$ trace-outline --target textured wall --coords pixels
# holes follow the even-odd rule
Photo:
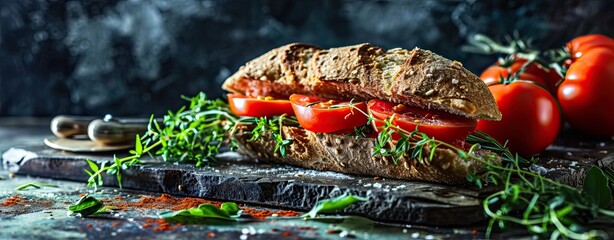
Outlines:
[[[279,0],[211,1],[178,0],[122,1],[1,0],[0,5],[0,116],[26,115],[43,116],[62,113],[100,115],[110,113],[120,116],[158,114],[184,103],[178,98],[181,94],[192,95],[202,90],[215,97],[222,96],[220,86],[222,81],[245,62],[272,48],[291,42],[303,42],[329,47],[368,42],[388,48],[397,47],[412,48],[416,46],[432,50],[446,57],[460,60],[472,71],[479,72],[497,57],[464,53],[459,49],[473,33],[484,33],[499,38],[516,30],[523,36],[531,36],[539,47],[557,47],[577,35],[596,32],[614,35],[614,1],[426,1],[283,1]]]

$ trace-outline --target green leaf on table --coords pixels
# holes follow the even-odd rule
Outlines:
[[[360,197],[349,194],[345,194],[338,197],[322,200],[318,201],[314,207],[307,213],[301,217],[308,217],[315,218],[318,213],[325,212],[331,212],[343,209],[354,203],[367,201],[367,198]]]
[[[53,187],[58,188],[59,186],[55,184],[38,182],[31,182],[22,185],[15,188],[16,191],[24,190],[31,187],[34,188],[38,189],[44,187]]]
[[[137,156],[141,156],[143,153],[143,147],[142,145],[140,136],[137,133],[135,143],[135,148],[136,154]]]
[[[68,210],[76,214],[81,214],[82,218],[96,213],[103,208],[104,204],[100,201],[95,198],[88,195],[85,195],[74,205],[68,207]]]
[[[608,178],[600,168],[596,166],[592,166],[587,173],[584,183],[583,189],[583,193],[590,197],[593,203],[601,208],[605,208],[609,206],[612,200],[612,192],[609,186],[608,182]]]
[[[236,203],[232,202],[225,202],[221,204],[220,209],[225,212],[231,217],[235,218],[239,216],[240,214],[240,209]]]
[[[214,219],[230,221],[235,221],[240,215],[240,210],[237,204],[232,202],[225,202],[219,208],[211,204],[202,204],[197,207],[176,211],[172,211],[160,213],[159,216],[164,219],[175,222],[190,223],[200,222],[207,219]]]

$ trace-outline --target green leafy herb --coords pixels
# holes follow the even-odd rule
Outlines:
[[[99,213],[100,210],[103,209],[104,204],[100,201],[93,197],[88,195],[85,195],[74,205],[69,206],[68,209],[71,212],[75,214],[79,214],[83,217],[89,216],[94,214]]]
[[[608,178],[605,174],[600,168],[596,166],[592,166],[587,173],[586,176],[583,187],[583,193],[587,195],[591,199],[592,203],[602,208],[608,207],[612,201],[612,191],[608,184]]]
[[[317,202],[313,208],[307,213],[302,216],[305,217],[315,218],[318,213],[331,212],[343,209],[354,203],[367,201],[367,198],[360,197],[349,194],[345,194],[338,197],[322,200]]]
[[[176,222],[189,223],[197,223],[207,219],[214,219],[230,221],[235,221],[239,217],[241,212],[237,204],[232,202],[225,202],[219,208],[211,204],[202,204],[197,207],[183,210],[176,211],[164,212],[159,214],[160,217],[170,221]]]
[[[443,147],[454,150],[461,159],[479,162],[486,168],[486,172],[477,173],[473,172],[467,173],[467,180],[480,188],[487,184],[500,186],[501,190],[494,192],[483,201],[484,212],[491,218],[487,229],[487,238],[495,226],[505,229],[517,226],[524,226],[530,232],[537,235],[555,237],[559,236],[576,239],[581,239],[599,236],[604,238],[605,232],[598,230],[592,230],[584,227],[590,220],[599,216],[613,218],[614,212],[603,208],[611,203],[611,192],[609,188],[606,172],[595,170],[590,171],[586,181],[590,186],[583,194],[578,190],[570,186],[562,184],[525,169],[535,163],[534,159],[528,160],[510,152],[507,148],[483,132],[472,133],[466,141],[473,144],[468,151],[447,143],[436,140],[418,131],[408,132],[391,124],[390,120],[381,120],[374,119],[370,121],[381,121],[383,125],[374,145],[374,155],[387,156],[397,159],[406,156],[419,162],[432,160],[434,148]],[[489,149],[496,154],[484,156],[476,155],[476,149]],[[391,140],[394,133],[400,136],[396,142]]]
[[[89,170],[85,170],[89,176],[88,186],[94,187],[101,186],[103,182],[102,174],[115,175],[120,188],[122,181],[122,171],[132,166],[142,164],[139,158],[145,154],[160,156],[164,161],[171,162],[194,163],[197,167],[209,164],[215,161],[215,157],[223,145],[237,146],[231,137],[238,127],[244,125],[249,125],[253,126],[251,141],[258,139],[268,134],[277,142],[274,152],[279,152],[282,157],[286,156],[288,146],[292,144],[293,139],[284,139],[281,131],[283,126],[288,124],[297,126],[298,122],[294,117],[278,116],[269,118],[238,117],[231,113],[227,103],[218,99],[214,100],[208,99],[206,95],[202,92],[192,98],[181,97],[189,101],[189,105],[183,107],[175,112],[169,111],[161,123],[151,116],[146,132],[141,136],[136,135],[135,148],[128,152],[133,155],[122,158],[115,156],[112,162],[103,162],[99,164],[87,159]]]
[[[55,184],[38,182],[31,182],[19,186],[14,189],[18,191],[24,190],[28,188],[34,188],[38,189],[44,187],[51,187],[58,188],[59,186]]]

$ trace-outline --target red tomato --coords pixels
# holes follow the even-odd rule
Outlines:
[[[411,107],[382,100],[372,100],[367,103],[369,111],[375,119],[384,120],[392,116],[391,123],[409,132],[411,132],[417,129],[430,137],[449,143],[455,144],[459,141],[463,142],[468,135],[473,132],[477,124],[477,120],[470,119],[442,112],[427,110]],[[376,121],[374,123],[376,131],[380,132],[381,128],[384,124]],[[393,135],[393,139],[398,139],[400,135]]]
[[[614,50],[602,47],[598,47],[581,52],[581,57],[577,58],[571,65],[567,71],[565,79],[558,89],[558,98],[567,120],[573,127],[587,134],[602,137],[610,137],[614,136]]]
[[[577,59],[581,57],[584,53],[591,49],[596,48],[602,47],[612,49],[614,49],[614,39],[611,38],[604,35],[598,34],[591,34],[589,35],[582,36],[574,39],[567,43],[566,47],[570,54],[572,59]]]
[[[346,101],[324,99],[319,97],[294,94],[289,97],[297,119],[302,127],[310,131],[327,133],[350,129],[361,126],[367,123],[368,119],[366,115],[357,110],[350,107],[350,102]],[[366,113],[367,109],[365,102],[352,103],[354,107],[359,109]]]
[[[513,74],[518,72],[527,62],[528,60],[512,56],[502,60],[501,59],[495,64],[486,69],[479,77],[488,85],[496,84],[501,82],[501,77],[506,78]],[[551,75],[551,70],[534,61],[525,69],[526,70],[517,77],[521,80],[533,81],[545,87],[549,88],[554,85],[550,79],[554,75]]]
[[[233,113],[239,116],[260,117],[270,117],[272,116],[286,114],[290,116],[295,115],[289,100],[279,100],[264,98],[254,98],[245,96],[238,94],[227,94],[228,99],[230,108]]]
[[[541,152],[548,146],[553,143],[558,134],[561,124],[561,118],[559,108],[553,96],[545,89],[533,83],[524,81],[515,81],[508,84],[500,84],[488,86],[503,116],[502,121],[495,121],[479,120],[477,130],[485,132],[497,140],[502,144],[508,141],[508,147],[512,152],[516,152],[524,156],[533,155]]]

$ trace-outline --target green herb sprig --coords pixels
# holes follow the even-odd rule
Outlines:
[[[198,167],[212,163],[222,147],[228,146],[232,149],[237,146],[231,137],[241,125],[256,125],[251,132],[252,136],[251,141],[259,139],[269,133],[277,143],[274,152],[279,152],[282,157],[286,157],[287,147],[294,141],[290,139],[284,139],[281,130],[284,125],[298,125],[296,118],[283,115],[270,118],[238,117],[231,113],[228,104],[219,99],[213,100],[207,98],[206,94],[201,92],[191,99],[182,95],[182,99],[189,101],[189,105],[181,108],[175,112],[169,111],[160,124],[151,116],[146,133],[142,136],[137,136],[135,142],[135,148],[128,152],[132,155],[120,158],[115,155],[112,162],[103,162],[99,164],[91,160],[86,160],[90,170],[85,170],[88,175],[88,186],[93,187],[103,186],[103,174],[115,175],[119,186],[122,187],[122,171],[132,166],[143,164],[141,157],[147,154],[153,158],[158,155],[166,162],[194,163]]]
[[[612,194],[608,184],[608,175],[594,165],[588,173],[583,191],[555,181],[525,169],[535,163],[534,159],[528,160],[510,152],[507,148],[485,133],[477,131],[469,136],[466,141],[473,144],[467,151],[453,145],[429,137],[417,129],[410,132],[393,125],[390,119],[382,120],[376,119],[370,116],[369,121],[378,121],[383,124],[374,146],[374,155],[391,156],[397,162],[401,157],[406,156],[421,162],[425,160],[429,161],[433,160],[435,149],[441,147],[455,151],[461,159],[480,162],[487,170],[481,174],[470,172],[466,179],[481,189],[486,183],[502,188],[484,199],[483,206],[486,215],[490,217],[486,234],[489,238],[495,225],[504,230],[513,226],[524,226],[530,233],[553,238],[557,238],[561,236],[574,239],[584,239],[598,237],[608,238],[604,231],[586,228],[587,224],[598,216],[610,218],[614,218],[614,211],[606,209],[612,202]],[[487,149],[497,154],[501,159],[500,163],[495,155],[480,156],[475,153],[476,149]],[[397,141],[392,140],[393,133],[399,136]]]
[[[15,190],[20,191],[25,190],[29,188],[34,188],[39,189],[45,187],[51,187],[58,188],[59,186],[55,184],[50,183],[36,182],[30,182],[19,186],[15,188]]]

